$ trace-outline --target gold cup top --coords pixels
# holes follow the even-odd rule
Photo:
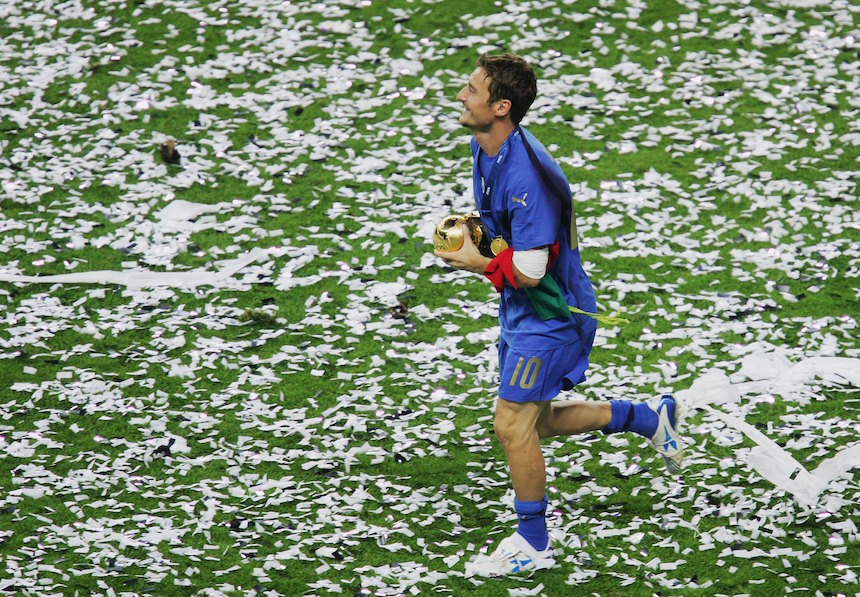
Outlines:
[[[448,215],[441,220],[435,228],[433,236],[433,242],[435,249],[441,252],[454,252],[459,250],[464,245],[464,240],[462,224],[465,223],[465,217],[457,215]]]
[[[434,247],[441,252],[454,252],[460,250],[465,243],[463,224],[466,224],[466,229],[471,239],[482,255],[492,258],[496,254],[491,247],[491,242],[498,246],[499,242],[504,243],[503,238],[491,239],[488,231],[480,217],[478,212],[474,211],[463,215],[450,215],[443,218],[437,225],[434,231],[433,238]],[[506,244],[502,249],[506,248]]]

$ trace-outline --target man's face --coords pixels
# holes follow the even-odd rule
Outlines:
[[[460,91],[455,98],[463,104],[463,111],[459,117],[460,124],[477,132],[484,132],[488,130],[495,120],[495,106],[498,102],[490,104],[489,79],[484,68],[477,67],[470,76],[468,82]]]

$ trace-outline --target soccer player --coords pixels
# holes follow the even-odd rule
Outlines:
[[[436,253],[448,266],[488,276],[500,294],[499,388],[493,429],[505,452],[515,495],[514,505],[518,520],[517,531],[503,540],[491,555],[479,557],[469,565],[478,575],[495,576],[523,573],[555,566],[555,556],[546,525],[546,470],[539,439],[602,430],[608,433],[626,431],[645,436],[662,456],[670,474],[680,471],[684,449],[675,424],[678,416],[675,398],[665,394],[654,409],[648,404],[620,400],[551,403],[555,396],[583,381],[598,321],[571,309],[593,313],[597,310],[593,288],[581,266],[570,187],[562,170],[535,137],[519,125],[537,95],[536,77],[530,65],[519,56],[484,54],[456,98],[464,105],[459,122],[472,131],[473,177],[475,203],[492,239],[494,257],[483,256],[464,229],[465,243],[458,251]]]

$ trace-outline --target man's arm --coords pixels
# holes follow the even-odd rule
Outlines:
[[[514,277],[517,287],[534,287],[538,285],[543,277],[543,273],[538,277],[532,277],[541,271],[545,273],[549,250],[545,247],[521,252],[514,252],[514,257],[512,261]],[[472,241],[468,230],[464,224],[463,236],[465,244],[456,252],[441,252],[436,249],[435,254],[450,266],[459,269],[483,275],[492,259],[482,255]],[[518,263],[527,271],[529,275],[520,270]]]
[[[512,259],[513,270],[518,287],[534,287],[538,285],[546,273],[549,256],[549,249],[546,245],[538,248],[521,251],[514,251]]]

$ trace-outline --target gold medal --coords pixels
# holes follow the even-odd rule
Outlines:
[[[508,248],[508,243],[500,236],[493,239],[491,243],[491,250],[494,256],[497,255]]]

